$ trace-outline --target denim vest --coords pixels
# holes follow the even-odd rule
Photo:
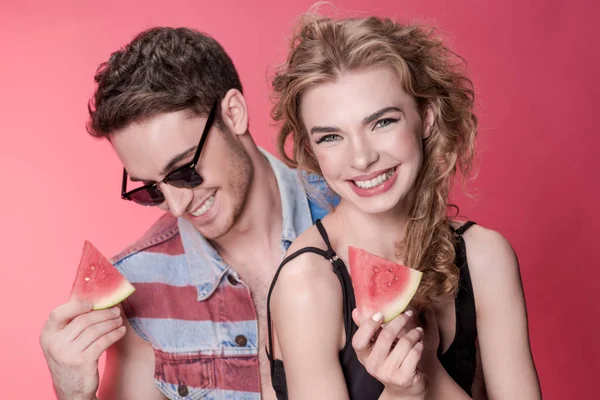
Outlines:
[[[260,383],[257,317],[249,289],[240,281],[234,269],[225,263],[216,251],[187,220],[165,214],[134,244],[111,260],[115,266],[135,287],[137,291],[122,303],[125,313],[135,332],[153,347],[155,355],[155,384],[168,399],[254,399],[260,399]],[[289,168],[272,155],[261,149],[274,171],[281,198],[283,225],[281,240],[282,256],[294,239],[328,212],[307,196],[298,172]],[[323,180],[310,175],[306,180],[312,188],[321,191],[326,187]]]

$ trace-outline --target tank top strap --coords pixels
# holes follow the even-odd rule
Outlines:
[[[457,335],[469,338],[473,340],[476,336],[476,312],[474,291],[468,264],[466,249],[466,244],[463,235],[471,226],[475,225],[474,221],[469,221],[464,224],[455,230],[456,234],[458,235],[457,242],[455,246],[456,251],[455,264],[459,269],[460,273],[459,278],[459,286],[455,301],[456,303]],[[463,342],[463,340],[458,340],[458,342]]]
[[[344,325],[346,336],[346,340],[342,352],[346,351],[351,340],[352,326],[352,310],[355,306],[355,299],[350,276],[343,260],[338,257],[333,249],[329,240],[328,235],[320,219],[317,219],[316,224],[317,228],[327,247],[327,251],[325,257],[332,263],[333,269],[341,285],[343,300],[343,309]]]
[[[266,352],[271,364],[271,370],[273,370],[274,365],[274,361],[271,355],[273,345],[272,340],[271,313],[270,315],[270,301],[273,289],[280,273],[284,266],[289,262],[302,254],[307,253],[314,253],[326,258],[327,252],[319,248],[313,247],[306,247],[298,250],[289,255],[282,261],[277,270],[272,281],[268,292],[267,301],[267,322],[268,342],[268,346]]]
[[[475,363],[477,328],[477,321],[474,292],[467,257],[465,240],[462,235],[471,227],[477,223],[469,221],[458,228],[450,228],[456,234],[455,251],[455,264],[459,269],[459,284],[455,300],[455,306],[456,326],[455,337],[445,353],[438,352],[438,357],[443,366],[452,378],[470,395],[475,372]]]
[[[477,223],[473,221],[468,221],[456,229],[451,226],[452,231],[458,235],[458,240],[456,244],[456,257],[455,262],[460,271],[460,279],[461,283],[459,291],[459,296],[465,292],[471,295],[473,294],[472,284],[466,255],[466,247],[464,239],[462,236],[470,227]]]
[[[327,251],[325,257],[333,263],[337,258],[337,256],[331,245],[329,240],[328,235],[320,219],[316,219],[316,226],[321,236],[327,247]]]
[[[472,221],[468,221],[462,225],[458,228],[455,228],[450,225],[451,230],[457,234],[462,236],[470,227],[476,224],[476,222]]]
[[[268,292],[267,301],[267,323],[268,345],[266,352],[271,368],[271,373],[273,373],[276,360],[271,355],[273,347],[272,326],[270,308],[270,300],[275,284],[282,269],[287,263],[304,253],[314,253],[319,255],[331,262],[333,271],[336,275],[341,285],[343,297],[343,302],[344,324],[347,336],[347,342],[343,349],[345,349],[350,341],[349,333],[351,332],[351,327],[352,321],[351,312],[355,302],[351,289],[351,282],[345,265],[342,260],[338,258],[330,243],[327,233],[320,219],[315,222],[317,228],[327,247],[327,250],[310,246],[299,249],[288,256],[282,261],[277,270],[272,281]]]
[[[476,224],[474,221],[468,221],[456,229],[451,226],[451,230],[458,235],[457,242],[455,246],[456,254],[455,263],[460,271],[460,281],[459,290],[457,294],[458,300],[461,301],[466,296],[470,298],[469,304],[474,301],[474,297],[471,279],[467,260],[466,247],[464,239],[462,236],[470,227]],[[470,320],[471,315],[469,315]]]

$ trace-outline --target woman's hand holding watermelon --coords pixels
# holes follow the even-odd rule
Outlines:
[[[95,399],[99,384],[98,365],[98,360],[105,350],[124,336],[125,331],[119,307],[91,312],[92,305],[78,300],[72,300],[55,308],[51,313],[42,331],[40,338],[40,343],[49,366],[56,392],[59,400],[90,400]]]
[[[427,391],[427,382],[422,372],[418,367],[423,353],[423,329],[419,327],[412,328],[414,311],[409,310],[394,318],[382,327],[383,318],[380,312],[362,322],[357,320],[356,309],[353,313],[354,320],[359,327],[353,338],[352,343],[359,360],[370,374],[385,385],[385,390],[381,398],[392,399],[424,399]]]

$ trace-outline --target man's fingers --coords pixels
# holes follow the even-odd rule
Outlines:
[[[115,330],[124,324],[121,316],[113,319],[103,321],[92,325],[83,330],[77,339],[73,342],[74,348],[77,352],[83,352],[94,343],[103,336]]]
[[[93,305],[90,302],[78,300],[71,300],[57,307],[51,312],[46,324],[46,327],[51,330],[59,330],[63,328],[74,318],[91,310]]]
[[[90,345],[83,353],[88,357],[90,357],[95,360],[98,360],[103,353],[111,346],[119,340],[125,335],[126,331],[125,325],[122,325],[117,328],[102,336],[101,336]]]
[[[67,341],[73,341],[77,339],[80,334],[90,327],[99,323],[117,318],[120,314],[120,310],[119,307],[114,307],[110,309],[93,311],[77,316],[71,321],[64,330],[65,337]]]

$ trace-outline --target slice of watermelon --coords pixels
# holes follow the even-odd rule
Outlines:
[[[111,307],[121,302],[133,293],[135,289],[131,284],[91,243],[85,240],[81,259],[71,292],[71,299],[86,300],[92,302],[93,306],[93,310],[99,310]]]
[[[349,246],[349,266],[359,315],[361,320],[370,317],[380,311],[383,315],[383,322],[386,323],[404,311],[414,296],[422,278],[422,272],[410,268],[397,263],[392,262],[361,249]]]

